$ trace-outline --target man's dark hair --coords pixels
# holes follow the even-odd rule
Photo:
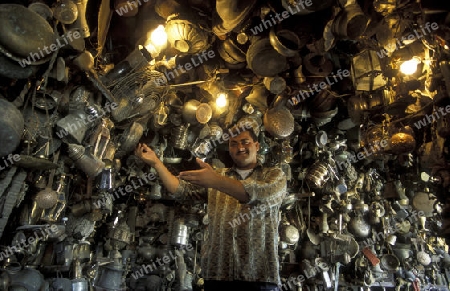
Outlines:
[[[238,135],[243,132],[248,131],[250,135],[254,142],[258,141],[258,138],[254,131],[250,128],[244,128],[244,130],[236,125],[229,129],[229,132],[234,136]]]

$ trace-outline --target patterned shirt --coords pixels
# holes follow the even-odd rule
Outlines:
[[[241,181],[251,200],[247,203],[242,203],[230,196],[215,189],[209,189],[207,193],[208,205],[208,229],[205,243],[202,247],[202,272],[204,280],[215,280],[228,281],[239,280],[253,282],[268,282],[280,285],[278,251],[278,227],[280,218],[279,209],[286,192],[286,178],[284,172],[278,167],[265,168],[258,164],[247,178],[242,180],[234,168],[225,168],[216,170],[219,174]],[[201,196],[206,194],[206,189],[180,179],[180,184],[174,194],[175,198],[188,199]]]

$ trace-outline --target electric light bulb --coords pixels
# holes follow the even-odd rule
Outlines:
[[[220,108],[222,108],[226,106],[227,104],[227,95],[225,93],[222,93],[218,94],[216,101],[216,105]]]
[[[159,25],[152,33],[151,32],[150,39],[153,45],[154,45],[157,47],[164,47],[167,43],[167,35],[165,31],[165,29],[163,25]]]
[[[158,56],[159,53],[158,52],[155,46],[151,43],[147,43],[145,46],[146,50],[151,53],[152,57],[154,57]]]
[[[417,71],[417,67],[420,62],[420,60],[416,57],[411,58],[413,59],[403,62],[400,66],[400,70],[403,74],[407,75],[411,75],[415,73]]]
[[[151,54],[153,58],[157,57],[162,50],[166,47],[167,43],[167,35],[165,31],[165,29],[163,25],[159,25],[157,28],[150,33],[150,37],[147,40],[145,47],[150,54]]]

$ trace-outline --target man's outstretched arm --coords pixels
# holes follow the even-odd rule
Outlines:
[[[249,202],[250,198],[245,189],[242,183],[238,180],[232,179],[225,176],[220,175],[208,164],[197,158],[197,161],[201,168],[200,170],[185,171],[180,173],[180,178],[196,185],[208,188],[212,188],[216,189],[233,197],[242,203],[246,203]]]
[[[173,194],[177,189],[179,185],[179,179],[172,174],[167,168],[159,159],[156,155],[155,152],[150,149],[151,148],[144,144],[139,144],[135,151],[135,155],[142,159],[146,163],[148,164],[156,170],[164,186],[169,192]]]

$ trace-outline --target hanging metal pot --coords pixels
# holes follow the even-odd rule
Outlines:
[[[333,93],[327,90],[322,90],[312,98],[312,100],[310,106],[312,113],[323,113],[331,110],[335,108],[336,107],[337,99],[333,94]]]
[[[404,260],[409,259],[412,254],[411,246],[410,244],[406,244],[396,243],[395,248],[393,248],[393,251],[397,258],[403,261]]]
[[[414,137],[414,133],[412,128],[408,126],[405,126],[398,130],[396,133],[392,134],[391,138],[389,140],[389,150],[396,154],[400,154],[411,153],[416,147],[416,141]]]
[[[11,280],[11,284],[8,290],[19,290],[36,291],[45,290],[45,282],[44,277],[39,271],[32,268],[27,267],[19,271],[8,269],[7,270],[10,276]]]
[[[123,287],[122,277],[125,270],[119,265],[109,264],[99,268],[99,274],[93,287],[97,290],[111,290],[124,291],[127,289]]]
[[[251,44],[247,52],[247,56],[246,57],[249,68],[257,75],[266,77],[270,77],[275,76],[280,73],[287,69],[287,62],[286,57],[282,55],[274,49],[270,42],[270,38],[263,38],[258,40]]]
[[[201,102],[195,99],[192,99],[184,103],[182,110],[182,116],[185,122],[189,123],[190,124],[197,124],[198,122],[196,118],[196,113],[198,108],[201,103]]]
[[[53,12],[54,18],[63,24],[71,24],[75,22],[78,17],[78,9],[76,4],[71,0],[63,0],[59,2],[58,2],[53,10]]]
[[[76,18],[75,22],[70,25],[70,29],[74,29],[78,30],[83,38],[86,38],[90,36],[90,32],[88,24],[86,18],[86,12],[87,4],[89,0],[73,0],[76,5],[77,5],[78,15],[77,20]]]
[[[359,5],[355,3],[347,6],[342,10],[340,12],[335,19],[333,25],[333,32],[335,36],[344,39],[356,39],[363,34],[367,26],[369,20],[361,9]]]
[[[225,61],[227,66],[232,69],[241,69],[245,67],[246,55],[244,51],[240,48],[238,46],[231,38],[228,38],[223,41],[218,41],[217,49],[220,56]]]
[[[348,113],[350,117],[352,122],[357,125],[363,123],[365,111],[368,110],[368,105],[366,99],[361,95],[356,95],[349,98],[347,104]]]
[[[172,230],[171,243],[173,245],[187,245],[189,240],[188,227],[185,223],[184,219],[180,218],[175,221],[172,226]]]
[[[310,53],[303,58],[303,64],[304,68],[309,76],[311,75],[317,77],[325,77],[331,74],[333,70],[333,64],[329,58],[325,55],[317,53],[313,52],[315,53]],[[314,78],[314,83],[316,83],[318,78]]]
[[[97,158],[93,156],[88,152],[87,153],[85,149],[82,145],[72,144],[68,144],[68,156],[74,161],[76,166],[81,170],[86,173],[88,177],[95,177],[103,171],[105,165],[102,161]]]
[[[358,215],[354,217],[353,217],[349,223],[349,231],[357,237],[361,238],[365,238],[369,236],[370,235],[371,227],[369,223],[364,219],[362,215]]]
[[[34,2],[28,5],[28,9],[29,9],[36,13],[46,20],[50,22],[54,16],[54,14],[52,10],[47,4],[40,2]]]
[[[317,189],[318,188],[322,188],[328,180],[329,180],[330,176],[328,172],[328,165],[322,161],[318,161],[313,164],[313,165],[309,167],[305,177],[305,181],[308,185],[309,187]]]
[[[189,123],[186,127],[186,125],[182,125],[177,127],[174,127],[171,132],[171,137],[170,141],[172,146],[175,148],[183,150],[187,149],[188,145],[188,133]]]
[[[264,112],[267,108],[268,107],[267,102],[267,96],[268,98],[270,92],[266,89],[264,85],[260,84],[253,86],[252,90],[249,95],[245,98],[245,100],[255,107]]]
[[[323,112],[317,112],[315,111],[311,112],[311,116],[314,118],[312,118],[317,127],[321,127],[330,122],[331,122],[332,118],[333,118],[337,115],[338,111],[338,107],[334,107],[336,108]]]
[[[52,280],[51,288],[53,288],[50,290],[72,290],[72,281],[66,278],[56,278]]]
[[[270,109],[264,114],[263,121],[264,126],[266,131],[272,135],[277,138],[285,138],[292,134],[294,130],[294,118],[291,112],[285,106],[287,99],[281,96],[280,95],[274,103],[274,107]]]
[[[385,150],[385,149],[382,145],[388,141],[389,137],[386,130],[381,125],[377,125],[368,129],[365,133],[363,146],[375,157],[377,157],[381,155]]]
[[[195,99],[191,99],[185,103],[182,109],[182,114],[184,121],[190,124],[199,124],[197,123],[205,124],[211,119],[212,115],[212,110],[211,106],[207,103],[202,103]]]
[[[384,269],[391,272],[396,271],[400,266],[400,262],[398,258],[393,254],[386,254],[382,256],[380,260],[381,266]]]
[[[280,237],[282,242],[284,242],[289,245],[293,245],[297,243],[300,237],[298,229],[295,226],[291,225],[282,225],[280,228]]]
[[[295,56],[300,49],[302,45],[298,36],[293,32],[289,30],[284,29],[277,31],[273,28],[270,31],[269,36],[270,42],[277,52],[286,57],[291,57]]]
[[[433,214],[437,201],[435,197],[429,193],[425,192],[416,192],[412,200],[412,204],[415,210],[422,211],[424,216],[427,217],[431,217]]]
[[[144,127],[141,123],[137,122],[133,122],[133,124],[126,130],[124,132],[121,137],[120,142],[120,147],[115,156],[120,158],[129,153],[133,151],[137,145],[144,132]]]
[[[283,92],[286,88],[286,83],[285,79],[279,76],[275,76],[277,77],[265,77],[263,81],[264,84],[267,89],[273,94],[279,94]]]
[[[264,116],[264,126],[267,132],[273,136],[277,138],[285,138],[289,136],[294,130],[294,118],[290,111],[284,106],[280,108],[273,108],[268,110]]]
[[[242,0],[215,0],[216,13],[213,13],[213,17],[212,21],[213,25],[212,29],[213,33],[219,36],[222,36],[233,30],[236,27],[246,20],[248,15],[254,11],[254,7],[257,2],[256,0],[240,1]]]
[[[187,10],[185,9],[187,8],[182,5],[181,1],[175,0],[156,0],[154,6],[155,4],[155,12],[160,16],[165,19],[166,19],[171,15],[178,13],[183,10]]]

